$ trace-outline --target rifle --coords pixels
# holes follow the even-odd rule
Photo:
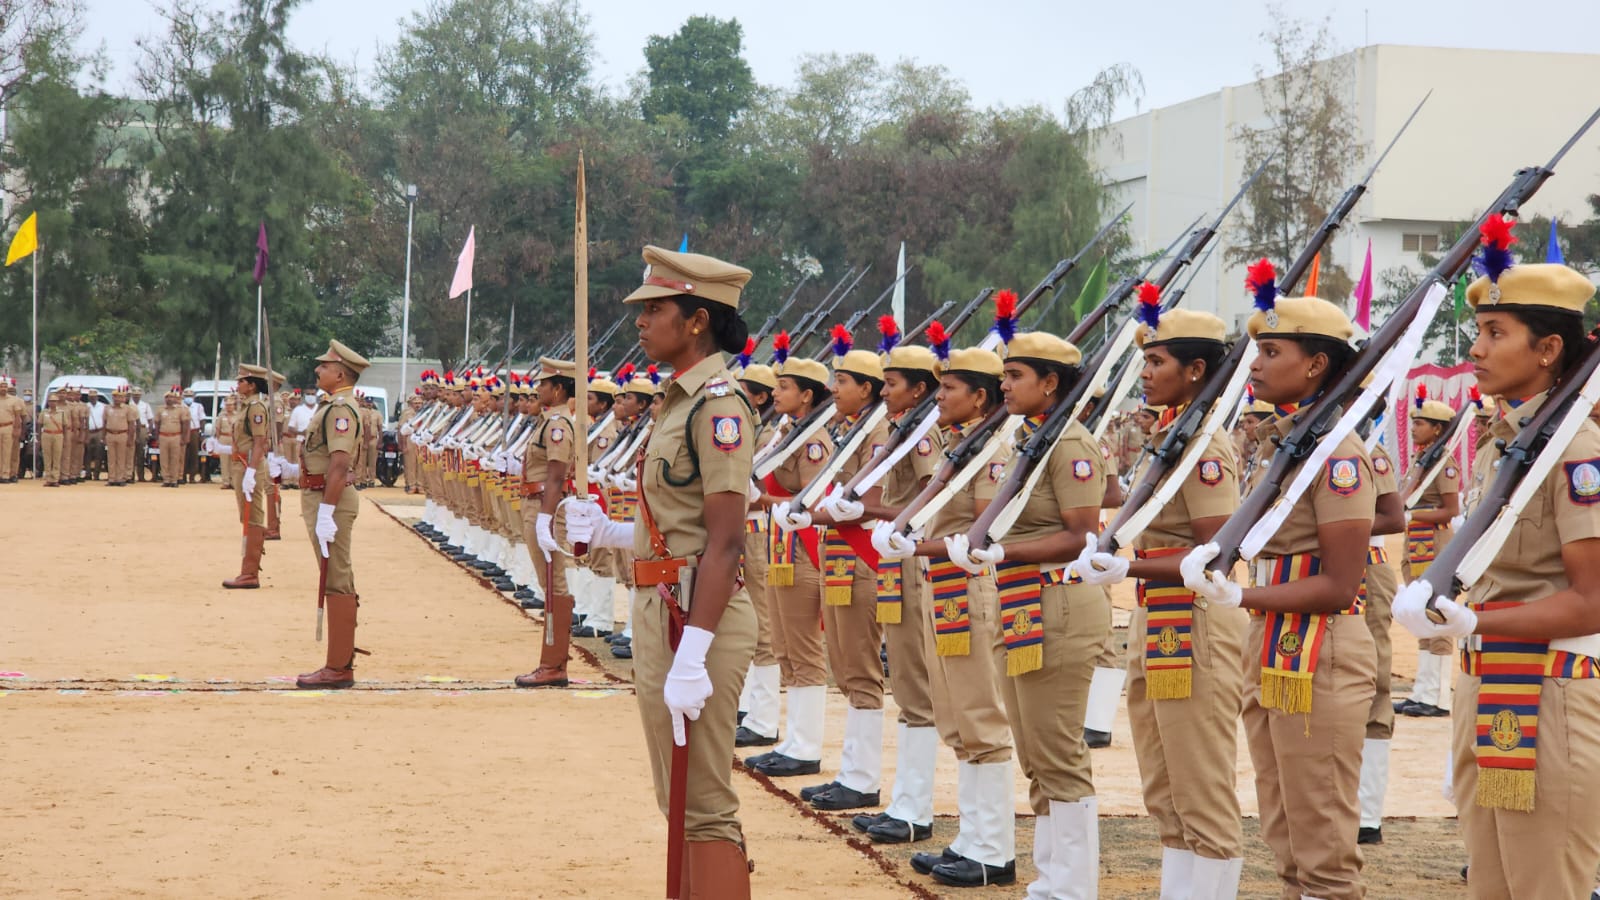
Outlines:
[[[856,310],[844,323],[844,327],[852,333],[862,320],[873,312],[889,298],[898,284],[916,267],[912,265],[907,267],[906,271],[900,275],[888,286],[877,297],[868,307]],[[824,360],[832,349],[826,342],[815,359]]]
[[[1322,397],[1296,414],[1294,428],[1280,442],[1266,470],[1253,489],[1213,539],[1221,550],[1206,568],[1224,572],[1230,569],[1247,535],[1279,500],[1284,483],[1333,429],[1343,407],[1361,390],[1360,383],[1374,370],[1422,312],[1425,298],[1436,290],[1442,292],[1468,264],[1479,241],[1479,228],[1491,214],[1515,216],[1523,203],[1533,196],[1553,173],[1555,166],[1600,117],[1598,108],[1545,165],[1519,169],[1510,183],[1473,223],[1368,340],[1335,383]]]
[[[1173,257],[1188,238],[1195,234],[1203,218],[1203,214],[1193,221],[1188,228],[1183,231],[1159,254],[1151,258],[1144,268],[1137,274],[1126,276],[1110,289],[1097,306],[1074,326],[1068,337],[1069,341],[1086,353],[1092,350],[1087,341],[1094,326],[1098,325],[1108,317],[1111,310],[1122,305],[1133,293],[1140,284],[1150,279],[1151,274],[1162,260]]]
[[[1083,368],[1084,374],[1069,387],[1038,429],[1018,451],[1019,465],[1010,468],[994,499],[968,532],[971,547],[986,548],[1007,530],[1020,512],[1020,503],[1013,503],[1029,491],[1040,473],[1041,464],[1078,413],[1111,362],[1132,340],[1135,322],[1130,319],[1119,328],[1115,337],[1101,344]],[[1264,171],[1276,154],[1270,154],[1241,185],[1234,196],[1210,224],[1191,233],[1183,248],[1151,282],[1161,289],[1172,282],[1217,233],[1222,223]],[[1096,310],[1103,318],[1108,307],[1104,303]],[[1163,310],[1170,309],[1170,299],[1163,302]]]
[[[812,277],[811,273],[807,272],[778,310],[769,316],[755,336],[756,346],[759,347],[784,315],[797,300],[799,292]]]
[[[852,293],[871,268],[870,263],[840,292],[836,295],[831,304],[825,306],[819,305],[815,316],[807,321],[804,329],[797,329],[791,333],[791,357],[802,354],[804,343],[814,335],[822,331],[822,326],[832,315],[845,298]]]
[[[954,305],[954,301],[945,301],[920,323],[902,335],[899,341],[899,345],[903,345],[921,336],[927,329],[934,322]],[[987,292],[980,292],[979,298],[987,296]],[[975,302],[979,299],[975,298]]]
[[[1123,218],[1131,210],[1133,203],[1129,202],[1122,210],[1108,220],[1090,240],[1073,257],[1067,271],[1076,266],[1079,259],[1090,249],[1098,244]],[[1066,286],[1062,279],[1057,279],[1060,283],[1051,299],[1040,311],[1039,315],[1034,319],[1035,331],[1039,324],[1045,321],[1050,311],[1059,300],[1064,293]]]
[[[853,265],[844,274],[838,282],[813,306],[807,309],[791,330],[791,348],[793,337],[806,331],[814,326],[814,321],[820,319],[823,310],[832,308],[831,302],[837,292],[845,289],[847,282],[858,273]]]
[[[1469,411],[1472,407],[1470,403],[1457,411],[1438,438],[1420,454],[1411,469],[1412,476],[1400,487],[1404,508],[1409,509],[1419,502],[1426,487],[1436,474],[1436,470],[1445,464],[1447,455],[1451,453],[1465,431],[1465,422]]]

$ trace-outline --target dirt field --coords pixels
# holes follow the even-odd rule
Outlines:
[[[565,691],[517,692],[508,680],[535,665],[538,624],[440,555],[374,501],[402,518],[420,511],[399,491],[368,491],[355,536],[361,595],[362,690],[322,694],[292,691],[292,675],[319,667],[322,647],[313,641],[315,570],[293,492],[286,494],[285,540],[269,544],[263,591],[227,592],[217,584],[237,570],[239,544],[232,497],[213,488],[115,491],[89,484],[49,491],[26,482],[0,488],[0,543],[9,561],[0,600],[0,749],[4,762],[0,807],[0,896],[288,897],[293,896],[506,897],[646,897],[660,894],[665,826],[653,805],[626,665],[605,655],[600,641],[577,641],[590,655],[569,669],[582,682]],[[790,793],[821,778],[770,782],[738,774],[758,897],[945,897],[903,863],[914,848],[874,848],[848,833],[848,817],[804,813]],[[1367,879],[1372,896],[1457,896],[1462,854],[1438,786],[1446,722],[1406,719],[1399,725],[1388,805],[1387,843],[1368,852]],[[1143,812],[1125,720],[1119,719],[1114,747],[1094,755],[1102,807],[1103,897],[1154,895],[1160,850]],[[1269,858],[1250,821],[1244,896],[1276,896]],[[942,754],[934,848],[954,836],[955,764]],[[837,761],[844,708],[831,702],[825,763]],[[1031,817],[1018,821],[1019,875],[1030,879]],[[1240,742],[1240,798],[1254,810],[1250,768]],[[1409,673],[1413,643],[1397,637],[1397,672]],[[1021,896],[1020,887],[983,896]]]

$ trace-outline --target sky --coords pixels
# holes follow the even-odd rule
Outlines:
[[[644,66],[642,48],[650,35],[672,33],[692,14],[738,19],[743,24],[746,56],[759,83],[790,86],[801,55],[822,52],[871,52],[884,62],[910,57],[922,65],[943,65],[967,86],[977,106],[1041,104],[1059,113],[1067,97],[1107,65],[1129,63],[1140,71],[1146,88],[1140,109],[1158,108],[1250,81],[1271,56],[1260,35],[1268,19],[1261,0],[1122,0],[1092,3],[1072,0],[923,0],[917,4],[879,0],[808,0],[796,4],[731,0],[580,0],[596,39],[595,77],[618,91]],[[1594,35],[1600,34],[1600,4],[1592,0],[1543,0],[1534,15],[1511,16],[1504,0],[1399,0],[1352,2],[1285,0],[1281,5],[1294,18],[1318,20],[1329,16],[1336,40],[1345,50],[1378,43],[1551,52],[1595,52]],[[402,31],[401,20],[426,7],[430,0],[304,0],[290,23],[291,40],[303,50],[324,52],[370,76],[380,47],[391,44]],[[164,24],[151,0],[86,0],[89,21],[80,46],[104,49],[112,68],[108,88],[128,92],[138,57],[136,38],[160,36]],[[229,0],[201,0],[211,7],[232,9]],[[1515,77],[1515,73],[1485,72],[1485,78]]]

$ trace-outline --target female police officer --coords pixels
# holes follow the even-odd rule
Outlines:
[[[673,745],[687,743],[686,848],[682,897],[749,898],[749,873],[731,780],[737,703],[757,639],[757,621],[749,595],[737,578],[743,548],[755,424],[748,402],[717,351],[736,353],[744,346],[748,331],[737,313],[740,290],[750,277],[750,271],[703,255],[670,252],[651,246],[642,251],[647,267],[644,284],[625,301],[644,304],[636,322],[645,354],[674,370],[641,465],[639,518],[635,523],[610,522],[591,501],[568,502],[568,539],[595,547],[631,547],[635,555],[634,660],[638,698],[658,803],[667,812]],[[685,719],[696,720],[691,741]]]

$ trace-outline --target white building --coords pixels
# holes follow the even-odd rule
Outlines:
[[[1434,94],[1374,177],[1368,191],[1333,241],[1333,255],[1353,280],[1359,277],[1367,241],[1371,238],[1375,273],[1404,264],[1421,274],[1418,251],[1439,249],[1450,237],[1448,224],[1473,219],[1503,190],[1519,167],[1544,164],[1600,103],[1600,55],[1513,52],[1378,45],[1349,53],[1349,96],[1362,155],[1349,165],[1349,182],[1360,177],[1430,88]],[[1097,150],[1097,161],[1123,203],[1133,202],[1130,232],[1137,252],[1162,250],[1197,216],[1213,217],[1245,177],[1238,126],[1269,127],[1259,83],[1249,83],[1118,121]],[[1562,161],[1555,174],[1522,211],[1571,223],[1589,218],[1588,195],[1600,193],[1600,128],[1598,124]],[[1231,229],[1225,225],[1215,253],[1184,299],[1191,308],[1213,311],[1235,325],[1250,308],[1243,267],[1222,263]],[[1281,270],[1290,260],[1272,260]]]

